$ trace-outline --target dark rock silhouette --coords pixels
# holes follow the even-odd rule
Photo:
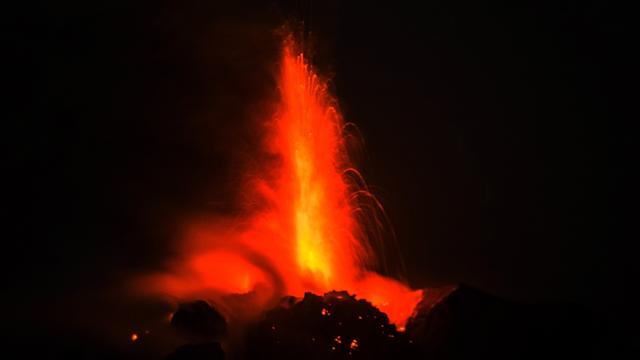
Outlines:
[[[480,358],[503,359],[527,359],[556,357],[573,358],[615,358],[628,352],[622,335],[612,336],[609,325],[587,310],[571,304],[523,304],[505,300],[464,285],[426,289],[413,317],[408,321],[405,333],[399,333],[386,316],[364,299],[358,299],[344,291],[327,293],[323,296],[307,293],[302,300],[286,297],[280,306],[267,313],[264,318],[249,329],[245,349],[246,359],[467,359]]]
[[[334,291],[321,296],[308,293],[298,302],[292,298],[285,298],[280,306],[268,312],[263,319],[249,329],[245,351],[247,359],[374,359],[409,358],[413,347],[408,338],[397,331],[395,325],[389,323],[387,316],[365,300],[359,299],[343,291],[338,292]]]
[[[171,319],[171,326],[183,335],[194,341],[209,341],[221,339],[227,332],[227,325],[223,316],[205,301],[200,300],[192,302],[180,304],[178,309],[173,315]]]
[[[439,360],[462,359],[543,359],[550,358],[583,359],[638,359],[637,341],[627,329],[602,320],[591,312],[571,304],[524,304],[506,300],[464,285],[434,289],[426,289],[413,317],[408,322],[404,333],[399,332],[386,316],[365,299],[360,299],[343,291],[328,293],[322,296],[308,293],[302,298],[285,297],[277,307],[267,312],[257,321],[233,329],[233,336],[225,334],[227,326],[220,314],[206,302],[198,301],[181,305],[172,318],[171,325],[164,333],[159,328],[143,333],[134,341],[123,335],[126,346],[115,347],[85,338],[77,338],[75,343],[64,337],[19,343],[8,350],[20,353],[10,358],[122,359],[152,359],[165,358],[169,360],[202,359],[311,359],[420,359]],[[221,343],[230,350],[226,355]]]
[[[423,301],[418,305],[416,315],[407,323],[406,332],[425,358],[436,359],[464,359],[475,358],[526,359],[565,356],[569,358],[591,358],[597,354],[603,353],[603,345],[606,335],[603,324],[587,311],[574,306],[558,304],[548,305],[543,304],[531,305],[515,303],[498,298],[464,285],[439,289],[426,289]]]

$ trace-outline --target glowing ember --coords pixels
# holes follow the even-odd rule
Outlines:
[[[184,243],[185,261],[174,265],[174,271],[145,280],[145,284],[152,284],[152,291],[160,291],[176,297],[188,298],[207,296],[229,315],[243,316],[224,296],[231,294],[252,295],[253,308],[264,308],[274,305],[274,300],[284,295],[302,296],[306,291],[322,293],[336,289],[345,290],[369,301],[390,317],[390,321],[402,327],[421,297],[421,291],[413,291],[401,283],[366,270],[366,266],[375,263],[373,254],[356,215],[358,195],[369,192],[361,188],[362,182],[352,185],[347,174],[358,174],[349,160],[343,136],[343,122],[333,98],[329,95],[326,82],[313,72],[293,41],[290,37],[284,42],[279,80],[280,102],[272,119],[267,125],[266,150],[279,159],[278,164],[264,172],[251,174],[247,191],[261,207],[248,206],[247,212],[252,214],[242,221],[217,219],[197,222],[189,229]],[[323,308],[322,315],[329,316],[329,311]]]
[[[358,341],[355,339],[354,338],[350,344],[350,349],[354,350],[358,348]]]
[[[134,342],[138,340],[139,338],[139,337],[136,333],[132,333],[130,337],[131,341]]]

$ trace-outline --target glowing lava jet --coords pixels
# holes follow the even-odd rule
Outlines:
[[[208,219],[190,227],[184,243],[183,259],[172,266],[172,271],[145,280],[153,289],[181,299],[208,298],[232,318],[250,307],[261,311],[273,306],[282,295],[302,296],[306,292],[324,293],[333,290],[345,290],[371,302],[388,316],[401,330],[421,296],[421,291],[413,291],[401,283],[368,270],[375,264],[375,257],[356,214],[362,210],[357,195],[367,192],[360,181],[349,181],[349,174],[358,174],[350,163],[343,136],[343,122],[333,98],[329,95],[326,82],[314,73],[290,36],[284,41],[278,82],[280,97],[276,112],[267,126],[266,150],[278,159],[277,164],[262,174],[252,174],[247,191],[255,200],[247,212],[252,214],[241,220]],[[237,304],[240,298],[245,299],[245,309],[240,310]]]

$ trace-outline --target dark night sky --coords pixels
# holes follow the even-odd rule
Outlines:
[[[169,257],[178,224],[195,212],[234,212],[235,181],[244,165],[259,161],[256,124],[275,95],[273,77],[278,45],[271,31],[294,13],[305,21],[317,42],[314,62],[330,75],[346,119],[358,124],[366,142],[367,158],[362,170],[383,201],[396,230],[412,283],[418,286],[464,282],[504,297],[525,301],[571,301],[629,321],[640,319],[634,289],[637,257],[632,248],[630,202],[624,192],[631,156],[631,131],[624,122],[632,117],[629,79],[631,44],[625,41],[625,10],[607,1],[528,1],[522,2],[426,1],[422,6],[388,2],[380,6],[356,2],[302,2],[218,4],[214,1],[57,1],[50,5],[18,6],[2,14],[8,38],[3,45],[10,96],[3,123],[3,142],[7,143],[5,202],[10,214],[4,254],[7,278],[2,297],[24,304],[76,294],[114,284]]]

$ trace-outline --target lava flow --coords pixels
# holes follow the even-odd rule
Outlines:
[[[207,219],[189,227],[182,248],[183,258],[172,265],[170,271],[147,278],[144,284],[154,292],[161,292],[182,300],[208,298],[230,317],[241,317],[248,307],[261,311],[273,306],[284,295],[302,296],[306,292],[322,293],[334,290],[345,290],[369,301],[387,315],[401,330],[421,297],[421,291],[413,291],[399,281],[384,277],[368,269],[375,267],[375,257],[359,214],[363,209],[358,203],[359,194],[368,193],[362,186],[361,176],[357,175],[358,181],[350,180],[358,173],[350,162],[343,135],[344,124],[335,102],[328,92],[327,83],[314,72],[290,36],[284,41],[278,83],[280,95],[277,110],[267,125],[265,150],[279,160],[263,174],[253,174],[245,192],[254,200],[248,206],[250,215],[241,220]],[[245,309],[239,311],[238,299],[244,299]]]

